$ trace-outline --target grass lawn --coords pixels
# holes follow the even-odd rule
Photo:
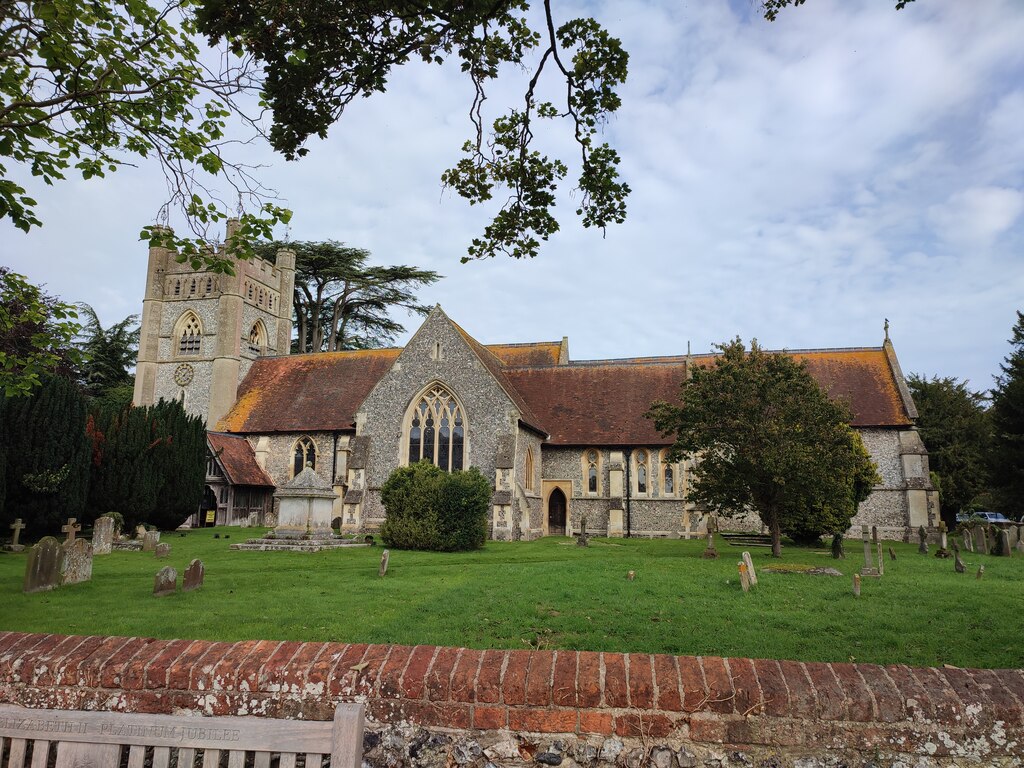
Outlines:
[[[392,551],[388,576],[377,578],[380,547],[306,554],[279,552],[232,552],[227,546],[258,531],[219,528],[162,536],[172,547],[171,557],[161,562],[148,553],[122,552],[95,558],[92,582],[27,596],[21,592],[26,555],[0,554],[0,629],[42,632],[178,637],[230,641],[253,638],[467,646],[475,648],[554,648],[930,665],[1024,668],[1024,557],[1004,558],[965,553],[968,575],[954,574],[952,561],[917,554],[915,545],[894,544],[899,560],[886,562],[882,580],[864,578],[861,598],[852,596],[851,575],[863,563],[860,542],[847,542],[847,560],[833,561],[827,552],[787,547],[781,561],[772,561],[765,549],[752,550],[761,583],[747,595],[740,590],[737,571],[741,550],[719,542],[720,560],[701,560],[704,541],[595,539],[589,548],[578,548],[570,538],[550,538],[528,543],[488,543],[484,550],[466,555]],[[181,573],[194,556],[204,560],[207,580],[200,591],[161,598],[151,597],[154,573],[168,563]],[[772,563],[837,567],[843,578],[763,572]],[[982,562],[987,570],[981,582],[973,575]]]

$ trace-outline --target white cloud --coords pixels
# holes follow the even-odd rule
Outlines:
[[[970,188],[951,195],[946,203],[929,208],[929,216],[942,237],[952,246],[961,250],[965,258],[969,258],[974,252],[987,250],[998,236],[1010,229],[1018,220],[1024,210],[1024,191],[1001,187]]]

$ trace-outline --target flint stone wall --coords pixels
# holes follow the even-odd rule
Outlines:
[[[330,719],[337,702],[364,701],[369,709],[363,763],[370,768],[452,768],[513,768],[539,764],[581,768],[633,768],[881,766],[1019,765],[1024,755],[1024,672],[1018,670],[925,669],[893,666],[564,651],[485,651],[444,647],[255,641],[232,643],[116,637],[88,637],[0,632],[0,701],[41,708]]]

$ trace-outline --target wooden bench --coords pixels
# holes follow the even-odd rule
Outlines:
[[[332,722],[224,716],[219,717],[158,715],[35,709],[0,704],[0,768],[118,768],[141,768],[148,763],[154,768],[192,768],[200,756],[202,768],[217,768],[225,758],[228,768],[270,768],[272,762],[281,768],[295,768],[299,763],[308,768],[321,768],[328,756],[331,768],[361,768],[364,708],[362,704],[339,704]]]

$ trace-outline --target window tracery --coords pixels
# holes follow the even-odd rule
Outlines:
[[[434,384],[417,399],[407,415],[407,463],[427,460],[446,471],[463,470],[465,462],[465,445],[467,430],[462,408],[455,396],[441,384]]]
[[[648,464],[649,456],[646,450],[641,449],[636,451],[634,455],[636,491],[637,495],[644,495],[648,493],[649,468]]]
[[[600,490],[600,452],[595,449],[588,449],[583,455],[582,466],[585,486],[587,494],[597,494]]]
[[[257,320],[253,325],[250,331],[248,341],[250,351],[256,354],[262,354],[265,350],[267,346],[267,334],[266,329],[262,321]]]
[[[293,460],[292,475],[294,476],[298,474],[307,466],[315,470],[317,457],[316,446],[313,440],[307,436],[303,436],[296,441],[293,452]]]

